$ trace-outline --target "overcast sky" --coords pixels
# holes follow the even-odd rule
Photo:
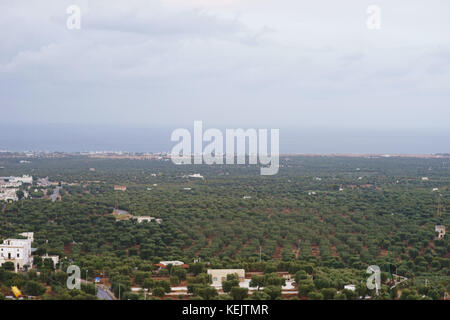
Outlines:
[[[145,127],[157,126],[174,127],[202,119],[206,126],[279,127],[394,127],[414,129],[435,128],[450,128],[450,1],[428,0],[384,0],[376,1],[354,0],[331,1],[273,0],[131,0],[124,1],[39,0],[0,0],[0,123],[119,124]],[[68,30],[66,9],[71,3],[81,7],[81,30]],[[366,7],[376,3],[381,9],[381,30],[368,30]]]

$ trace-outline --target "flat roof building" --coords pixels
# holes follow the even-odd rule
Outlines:
[[[446,233],[446,229],[444,225],[436,225],[435,228],[435,232],[439,233],[438,234],[438,239],[441,240],[443,239]]]
[[[27,236],[27,239],[8,239],[4,240],[2,244],[0,244],[0,265],[6,262],[13,262],[14,266],[16,272],[21,269],[25,266],[32,267],[31,245],[33,241],[33,233],[24,233],[20,235]]]
[[[185,269],[186,269],[190,266],[181,261],[161,261],[155,265],[161,268],[161,269],[165,269],[168,265],[177,266],[179,266]]]
[[[126,191],[127,187],[126,189],[126,186],[115,185],[114,187],[114,191]]]
[[[56,267],[57,263],[58,265],[59,260],[59,256],[57,255],[51,255],[45,254],[47,255],[42,256],[43,261],[45,259],[50,259],[52,260],[55,267]]]
[[[227,277],[227,275],[232,274],[237,274],[239,281],[241,282],[245,280],[245,270],[243,269],[209,269],[208,268],[207,273],[211,275],[212,279],[212,285],[215,286],[221,286],[223,281],[225,281]]]
[[[14,188],[0,188],[0,201],[12,202],[18,200],[17,191],[20,189]]]

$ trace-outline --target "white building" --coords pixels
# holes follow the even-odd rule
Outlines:
[[[13,262],[16,272],[21,269],[26,265],[30,267],[32,266],[31,245],[33,241],[33,233],[24,233],[20,235],[27,236],[27,239],[8,239],[4,240],[2,244],[0,244],[0,264],[7,262]]]
[[[132,217],[132,219],[136,219],[138,223],[143,223],[141,222],[147,221],[149,222],[155,219],[154,217],[146,216],[136,216]]]
[[[436,225],[435,228],[435,232],[439,233],[438,234],[438,239],[441,240],[443,239],[446,233],[446,229],[444,225]]]
[[[24,233],[20,233],[19,235],[25,237],[29,240],[31,241],[31,244],[34,240],[34,233],[32,232],[22,232]]]
[[[118,185],[114,185],[114,191],[126,191],[127,189],[127,187],[125,186]]]
[[[33,177],[28,175],[24,175],[21,177],[14,177],[13,181],[14,180],[16,182],[21,182],[23,184],[32,184],[33,182]]]
[[[156,223],[161,224],[162,220],[162,219],[149,216],[132,216],[131,219],[136,219],[138,223],[141,223],[145,221],[150,222],[154,220],[155,220]]]
[[[232,274],[237,274],[239,281],[242,282],[245,280],[245,270],[243,269],[209,269],[208,268],[207,273],[211,275],[212,281],[212,286],[219,287],[221,287],[223,281],[225,281],[227,277],[227,275]]]
[[[17,201],[18,199],[17,193],[18,189],[16,188],[0,188],[0,201]]]
[[[166,266],[170,264],[171,265],[175,266],[179,266],[184,265],[184,262],[182,261],[160,261],[159,264]]]
[[[51,255],[45,254],[47,255],[42,256],[43,261],[45,259],[50,259],[52,260],[55,267],[56,267],[57,263],[58,265],[59,260],[59,256],[55,255]]]
[[[3,188],[16,188],[20,186],[25,183],[32,184],[33,180],[32,176],[24,175],[21,177],[17,177],[13,176],[7,177],[0,177],[0,187]]]
[[[356,290],[356,286],[353,284],[348,284],[350,285],[345,285],[344,288],[345,289],[352,291],[355,291]]]
[[[197,173],[189,175],[186,177],[191,178],[195,178],[204,179],[204,178],[200,173]]]
[[[32,184],[33,182],[33,177],[28,175],[23,175],[22,177],[18,177],[12,176],[8,177],[4,177],[3,180],[7,182],[9,187],[17,187],[21,185],[26,183],[28,184]]]

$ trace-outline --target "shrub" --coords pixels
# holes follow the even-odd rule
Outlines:
[[[311,292],[308,294],[308,298],[311,300],[323,300],[323,298],[324,298],[322,294],[317,292]]]
[[[45,293],[46,289],[43,285],[36,281],[33,280],[26,282],[24,292],[29,295],[34,296],[39,296]]]
[[[243,300],[248,297],[248,289],[246,288],[237,287],[233,287],[230,293],[233,299],[236,300]]]
[[[165,295],[165,289],[161,287],[157,287],[152,290],[152,295],[158,297],[164,297]]]

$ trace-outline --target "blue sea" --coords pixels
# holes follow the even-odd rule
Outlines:
[[[102,151],[157,152],[169,152],[176,143],[169,140],[172,131],[178,127],[138,127],[114,125],[107,126],[85,125],[32,125],[0,124],[0,150],[17,151],[49,151],[72,152]],[[294,128],[280,128],[280,153],[370,153],[387,154],[392,153],[413,154],[450,153],[450,129],[405,130],[395,129],[384,130],[380,129],[344,128],[316,128],[312,129]],[[193,134],[192,125],[185,127]]]

